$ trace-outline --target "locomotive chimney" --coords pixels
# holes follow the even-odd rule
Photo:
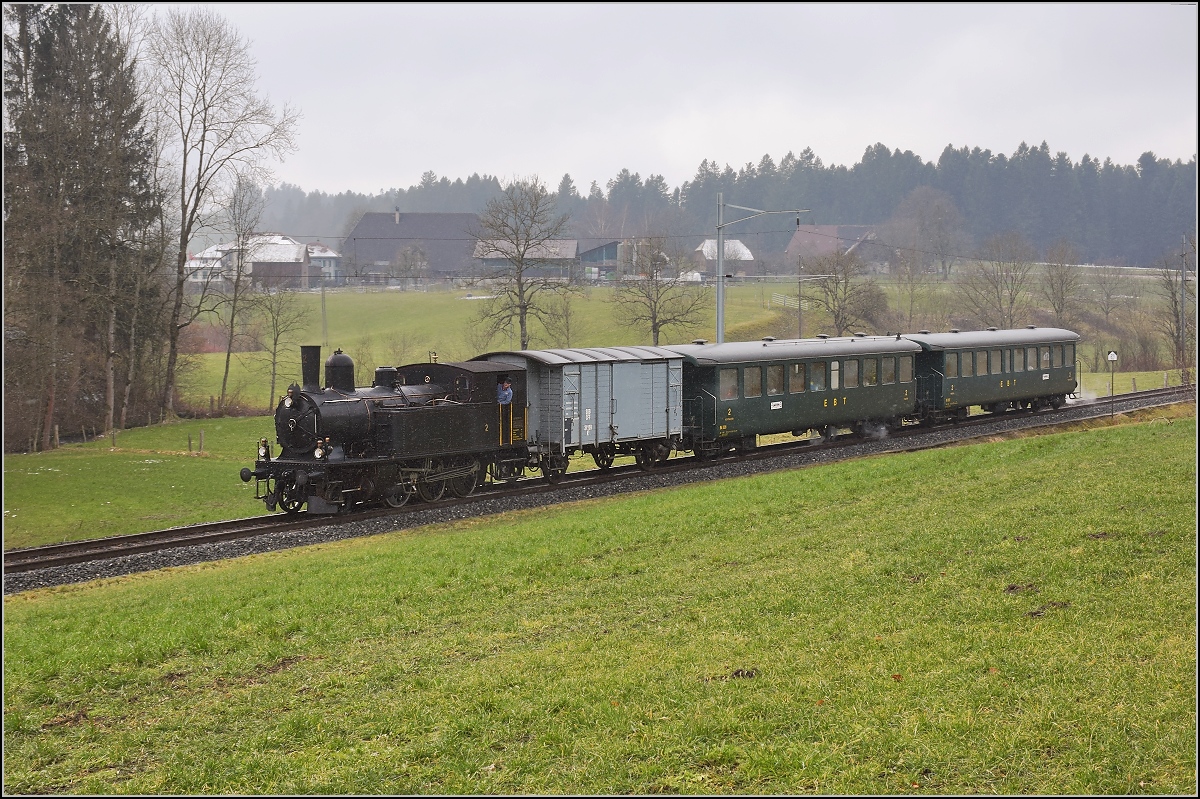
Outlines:
[[[320,380],[321,346],[317,345],[303,345],[301,349],[303,392],[315,392],[320,391]]]

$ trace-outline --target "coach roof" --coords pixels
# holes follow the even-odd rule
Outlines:
[[[785,340],[765,340],[749,342],[731,342],[716,344],[671,345],[664,348],[679,354],[697,364],[711,364],[846,357],[874,354],[913,353],[920,351],[920,345],[895,336],[854,336],[850,337]]]
[[[904,338],[917,343],[924,349],[933,351],[951,349],[1000,347],[1032,344],[1074,342],[1080,339],[1079,334],[1065,329],[1042,327],[1029,327],[1020,329],[1013,329],[919,334],[905,334]]]

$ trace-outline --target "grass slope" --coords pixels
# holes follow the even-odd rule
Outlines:
[[[721,793],[1194,793],[1196,789],[1195,417],[893,456],[523,513],[5,598],[5,792],[236,793]]]

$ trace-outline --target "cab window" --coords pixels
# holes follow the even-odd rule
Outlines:
[[[945,377],[950,378],[954,378],[958,377],[958,354],[956,353],[947,352],[945,355]]]
[[[745,370],[744,396],[749,398],[762,396],[762,367],[747,367]]]
[[[974,375],[973,364],[973,353],[969,352],[961,352],[960,377],[970,377]]]
[[[818,363],[813,363],[809,365],[809,386],[812,391],[824,391],[826,388],[826,365],[822,362]]]
[[[792,365],[789,388],[791,393],[803,393],[806,388],[806,373],[805,364],[799,363]]]
[[[859,361],[856,359],[849,359],[845,361],[844,376],[844,383],[846,388],[854,388],[858,387],[859,381]]]
[[[885,385],[896,383],[895,358],[891,357],[886,357],[881,360],[881,373],[882,377],[881,382]]]
[[[736,368],[720,370],[720,395],[722,400],[733,400],[738,398],[738,371]]]
[[[784,394],[785,367],[781,364],[767,367],[767,391],[768,395],[773,396]]]
[[[899,357],[900,375],[900,383],[910,383],[913,379],[913,357],[910,355],[904,355]]]

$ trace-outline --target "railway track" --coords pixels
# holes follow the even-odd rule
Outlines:
[[[216,522],[149,532],[5,551],[3,563],[4,572],[13,574],[178,548],[223,542],[269,534],[327,526],[344,521],[394,517],[483,502],[490,499],[529,496],[641,478],[647,473],[636,465],[569,473],[553,486],[541,479],[529,479],[485,487],[468,497],[448,499],[432,504],[417,503],[399,508],[372,508],[341,516],[274,515]],[[915,451],[945,444],[944,435],[934,441],[930,433],[955,431],[955,441],[990,434],[988,428],[1002,422],[1019,422],[1022,429],[1086,420],[1137,409],[1194,400],[1193,386],[1159,389],[1101,398],[1090,402],[1069,404],[1058,410],[977,415],[953,425],[934,428],[908,426],[887,436],[886,452]],[[854,457],[865,440],[858,436],[844,436],[823,444],[811,439],[769,445],[725,457],[703,460],[693,457],[677,457],[655,465],[652,473],[666,475],[709,469],[733,462],[768,461],[799,453],[824,453],[829,460],[837,459],[836,451],[846,449],[846,457]]]

